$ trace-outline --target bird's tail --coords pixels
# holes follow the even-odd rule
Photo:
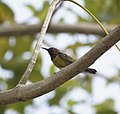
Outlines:
[[[97,72],[95,69],[91,68],[88,68],[83,71],[86,72],[94,74]]]

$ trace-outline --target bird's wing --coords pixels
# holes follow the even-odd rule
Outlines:
[[[66,54],[60,53],[59,55],[62,59],[66,61],[70,64],[74,62],[76,60],[72,58]]]
[[[62,53],[59,53],[53,60],[54,65],[58,67],[58,68],[62,68],[68,65],[69,65],[75,61],[76,60],[67,55]]]

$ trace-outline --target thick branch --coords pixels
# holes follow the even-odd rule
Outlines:
[[[52,76],[41,81],[33,84],[27,85],[23,85],[10,90],[5,91],[0,93],[0,106],[13,103],[21,101],[25,101],[31,99],[32,99],[45,94],[55,89],[67,81],[74,77],[85,69],[91,65],[101,56],[115,44],[120,40],[120,26],[118,26],[115,30],[108,35],[106,36],[87,53],[81,58],[76,61],[70,65],[61,70],[53,76]]]
[[[88,34],[103,35],[101,36],[106,35],[102,29],[96,24],[90,23],[83,23],[71,25],[59,23],[60,24],[52,24],[54,23],[50,24],[50,26],[48,30],[48,33],[81,33]],[[43,26],[40,24],[37,24],[33,25],[18,25],[4,26],[0,26],[0,34],[1,38],[3,36],[10,36],[25,35],[32,35],[38,33],[40,29]],[[105,26],[105,27],[108,31],[109,32],[113,30],[116,26],[117,25],[108,25],[110,26]]]

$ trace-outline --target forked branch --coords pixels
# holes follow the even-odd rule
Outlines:
[[[61,85],[67,81],[74,77],[85,69],[91,65],[101,56],[115,44],[120,40],[120,26],[119,26],[109,34],[106,36],[97,44],[87,53],[82,57],[70,65],[61,70],[53,76],[50,76],[50,77],[38,82],[34,83],[35,84],[25,85],[19,86],[10,90],[4,91],[0,93],[0,106],[5,105],[22,101],[24,101],[32,99],[45,94],[53,90],[54,90]],[[97,70],[99,70],[98,68]]]

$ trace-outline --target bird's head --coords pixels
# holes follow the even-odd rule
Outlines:
[[[62,53],[56,48],[52,47],[47,49],[47,48],[42,47],[42,49],[43,49],[47,50],[52,60],[60,53]]]

